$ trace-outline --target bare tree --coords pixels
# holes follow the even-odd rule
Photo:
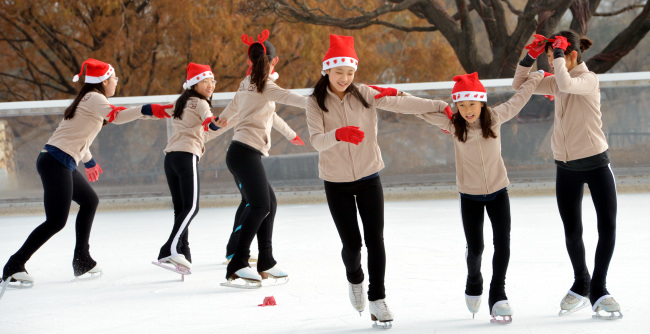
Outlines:
[[[587,61],[588,67],[598,73],[606,72],[643,39],[650,29],[650,2],[628,6],[611,13],[597,13],[601,0],[527,0],[522,10],[518,9],[508,0],[455,0],[455,13],[451,13],[446,9],[444,1],[436,0],[385,0],[372,2],[375,5],[350,5],[341,0],[328,1],[326,7],[324,1],[316,1],[313,7],[303,0],[246,0],[241,10],[261,15],[271,12],[288,22],[301,22],[318,25],[333,26],[348,29],[361,29],[373,25],[380,25],[407,32],[440,32],[452,47],[462,66],[468,72],[478,72],[482,78],[497,78],[512,77],[523,49],[535,32],[547,35],[555,32],[562,17],[569,10],[573,17],[571,28],[582,34],[586,33],[588,21],[594,16],[613,16],[628,11],[643,8],[632,23],[610,42],[604,50]],[[417,17],[426,21],[427,25],[405,25],[391,21],[390,14],[407,11]],[[488,40],[479,39],[480,32],[469,15],[472,11],[479,17]],[[516,15],[516,24],[513,29],[509,29],[507,19],[509,15]],[[479,52],[482,49],[479,43],[488,43],[491,55]],[[336,6],[347,14],[343,17],[333,14],[331,8]],[[549,68],[545,58],[539,66]]]

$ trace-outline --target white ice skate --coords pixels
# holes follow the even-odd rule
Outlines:
[[[477,296],[473,296],[465,295],[465,297],[466,305],[468,309],[472,314],[473,318],[475,318],[475,314],[479,311],[481,303],[481,295]]]
[[[501,300],[494,304],[491,311],[492,318],[490,321],[491,323],[508,324],[512,323],[512,318],[513,312],[509,304],[508,300]]]
[[[369,304],[369,310],[371,315],[371,319],[374,321],[373,328],[377,328],[388,329],[392,328],[393,316],[384,299],[378,299],[380,300],[370,301]]]
[[[362,312],[365,308],[366,304],[366,296],[363,285],[363,281],[362,283],[356,284],[349,283],[349,295],[350,301],[354,309],[359,312],[361,317]]]
[[[562,300],[560,305],[561,309],[558,315],[561,316],[565,316],[576,312],[588,306],[590,302],[588,298],[582,296],[570,290],[569,290],[566,296]]]
[[[184,275],[191,275],[191,270],[192,264],[185,259],[184,255],[177,255],[161,259],[157,261],[152,261],[152,264],[177,273],[181,275],[182,281],[184,281]]]
[[[239,288],[250,289],[256,289],[261,287],[262,278],[259,274],[249,267],[244,267],[234,273],[231,277],[227,279],[227,282],[219,284],[222,286]],[[239,281],[235,281],[240,278],[245,284],[240,284]]]
[[[73,279],[73,282],[77,282],[81,281],[92,280],[99,278],[103,275],[103,271],[102,267],[98,264],[87,272],[82,275],[78,276]]]
[[[591,317],[597,319],[612,320],[621,319],[623,316],[620,310],[620,306],[614,299],[611,295],[605,295],[600,297],[593,306],[592,310],[597,313]],[[600,315],[600,311],[609,312],[609,316]]]
[[[24,289],[33,287],[34,282],[34,278],[26,272],[19,272],[10,276],[5,280],[0,281],[0,299],[1,299],[5,291],[8,287],[20,289]]]
[[[273,278],[275,280],[269,284],[274,285],[278,285],[287,283],[289,280],[288,273],[287,273],[281,269],[276,265],[275,266],[267,270],[258,273],[263,280],[265,280],[269,278]]]

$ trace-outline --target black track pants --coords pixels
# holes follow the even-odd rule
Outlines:
[[[189,248],[188,235],[188,228],[191,222],[199,210],[199,191],[200,185],[198,171],[198,157],[192,153],[186,152],[170,152],[166,154],[164,164],[165,172],[173,203],[174,211],[174,224],[170,235],[165,244],[161,247],[158,259],[162,260],[173,256],[184,255],[187,260],[191,262],[191,256]]]
[[[372,301],[385,298],[385,288],[384,281],[386,265],[386,257],[383,234],[384,226],[384,202],[382,185],[379,176],[370,179],[344,183],[324,182],[324,186],[329,208],[343,245],[341,253],[346,270],[346,275],[349,282],[355,284],[361,283],[364,279],[364,275],[361,265],[361,255],[362,239],[357,218],[357,208],[362,221],[365,241],[368,253],[368,272],[369,276],[368,299]]]

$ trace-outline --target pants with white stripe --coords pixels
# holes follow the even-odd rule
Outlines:
[[[199,186],[198,163],[198,157],[192,153],[184,152],[170,152],[166,154],[164,164],[165,172],[173,203],[174,211],[174,223],[172,231],[166,243],[161,247],[158,259],[162,260],[179,255],[184,255],[187,260],[191,262],[191,257],[188,239],[188,226],[199,211]]]
[[[272,253],[272,238],[274,219],[277,207],[275,195],[267,179],[261,159],[262,153],[244,144],[233,141],[227,151],[226,160],[227,166],[234,177],[243,199],[249,204],[244,207],[239,220],[241,227],[239,234],[239,240],[236,246],[234,254],[227,268],[226,278],[230,278],[237,270],[247,267],[250,254],[250,246],[255,236],[257,236],[259,253],[258,258],[257,270],[261,272],[272,268],[276,263]]]
[[[566,247],[573,267],[575,282],[571,289],[575,293],[585,296],[589,293],[592,304],[602,296],[608,293],[606,287],[606,278],[609,265],[614,251],[616,231],[617,197],[614,176],[609,166],[605,166],[588,171],[573,171],[557,166],[556,197],[560,215],[564,225]],[[582,219],[582,201],[585,182],[589,187],[597,216],[597,229],[599,237],[596,249],[593,276],[590,282],[585,256],[585,250],[582,236],[583,232]]]

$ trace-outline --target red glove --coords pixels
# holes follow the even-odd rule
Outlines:
[[[110,105],[109,103],[109,105],[112,109],[107,116],[109,118],[108,122],[113,122],[119,112],[128,108],[122,106],[116,107],[114,105]]]
[[[370,85],[367,87],[370,87],[380,92],[380,94],[375,95],[373,98],[378,99],[385,96],[397,96],[398,94],[398,90],[394,88],[389,87],[385,88]]]
[[[544,74],[544,77],[552,76],[555,74],[547,72],[543,70],[539,70],[538,72],[540,72]],[[543,95],[551,101],[554,101],[554,96],[552,95]]]
[[[204,129],[204,131],[210,131],[209,126],[212,121],[217,119],[217,117],[215,116],[214,116],[206,118],[203,122],[202,125]]]
[[[154,116],[159,119],[164,118],[170,118],[171,116],[165,112],[165,109],[169,109],[173,107],[173,105],[167,105],[151,104],[151,107],[153,115]]]
[[[528,45],[524,48],[529,50],[528,53],[532,58],[536,58],[541,54],[545,52],[545,46],[548,41],[549,43],[549,41],[545,36],[537,34],[534,34],[535,39]]]
[[[337,129],[335,133],[336,140],[348,142],[358,145],[363,139],[364,137],[364,132],[358,129],[360,127],[352,126],[342,127]]]
[[[93,182],[97,181],[99,176],[99,173],[103,173],[103,172],[99,164],[98,163],[93,167],[89,168],[85,168],[85,171],[88,181]]]
[[[293,140],[289,141],[294,145],[300,145],[305,146],[304,142],[301,139],[297,134],[296,136]]]
[[[556,49],[560,49],[564,51],[566,51],[567,47],[571,45],[567,40],[565,37],[561,36],[557,35],[559,36],[555,36],[555,39],[552,45],[553,48]]]
[[[444,110],[445,114],[447,115],[448,119],[451,119],[454,113],[453,112],[450,106],[448,105]]]

